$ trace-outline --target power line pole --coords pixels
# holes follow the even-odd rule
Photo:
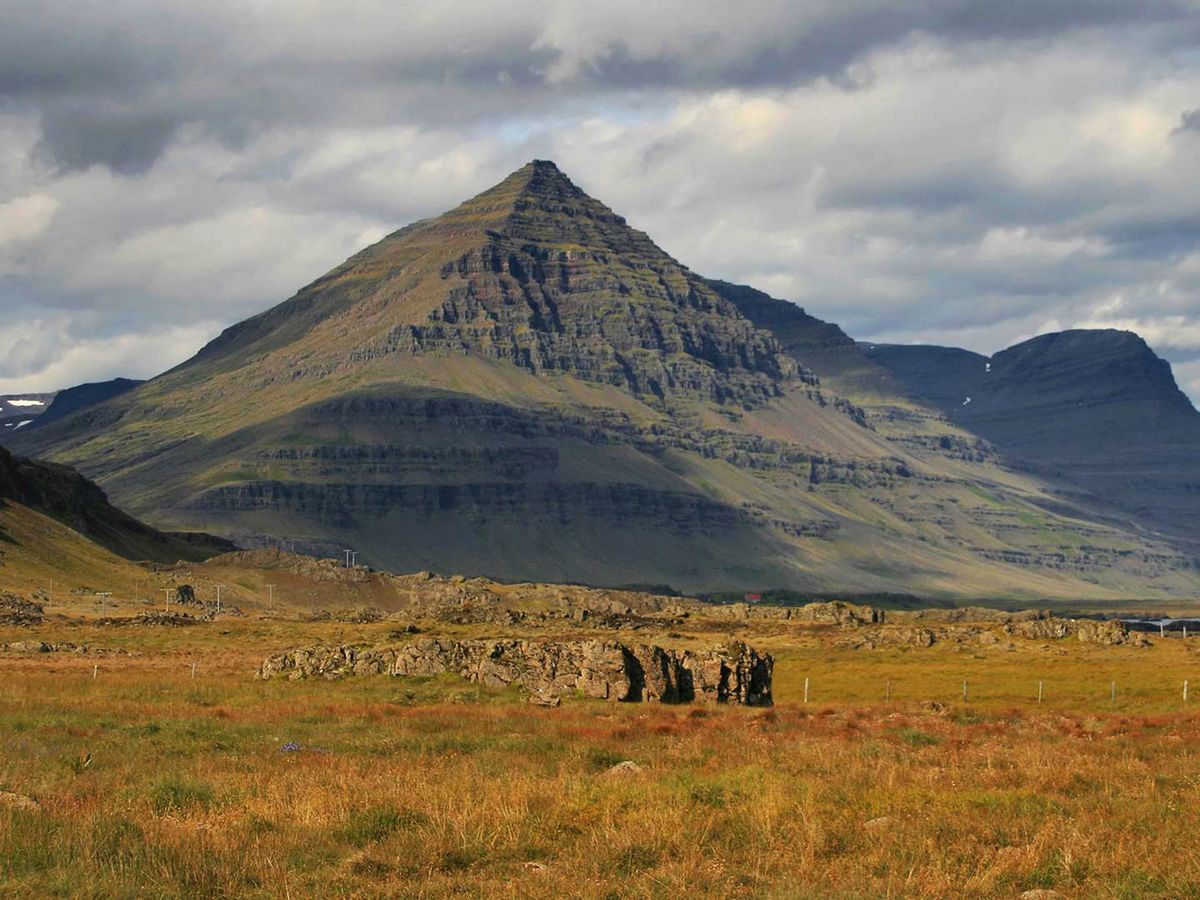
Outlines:
[[[351,564],[351,555],[355,552],[351,549],[344,549],[345,557],[345,568],[350,568]]]
[[[216,587],[217,599],[216,601],[217,607],[216,611],[218,616],[221,611],[221,590],[226,586],[219,584],[214,587]]]
[[[164,588],[160,589],[164,592],[165,598],[165,610],[169,613],[169,605],[170,595],[173,589],[169,588]]]
[[[273,584],[267,584],[266,586],[268,590],[269,596],[269,604],[272,608],[274,605],[274,600],[273,593],[275,585]]]

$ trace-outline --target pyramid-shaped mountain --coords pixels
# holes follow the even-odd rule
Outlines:
[[[1186,552],[1085,497],[1063,500],[1050,483],[1010,467],[988,444],[906,389],[837,328],[761,292],[699,277],[574,184],[550,162],[536,161],[442,216],[407,226],[364,250],[275,308],[230,328],[188,362],[128,392],[11,439],[20,452],[70,463],[100,482],[119,505],[162,528],[213,531],[247,546],[268,544],[326,554],[354,547],[363,560],[381,567],[600,584],[665,583],[691,591],[769,587],[981,596],[1144,596],[1195,592],[1198,577]]]
[[[277,308],[228,330],[193,361],[214,366],[242,365],[256,354],[302,343],[308,370],[323,365],[329,372],[394,356],[475,355],[509,362],[536,374],[560,373],[661,398],[690,397],[752,405],[780,395],[779,382],[792,376],[796,368],[768,332],[760,332],[726,300],[602,204],[583,193],[551,161],[533,161],[494,187],[440,217],[404,228],[363,251]],[[310,355],[313,335],[320,338],[320,347]],[[295,366],[296,357],[279,360]]]

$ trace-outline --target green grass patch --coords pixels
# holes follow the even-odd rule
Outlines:
[[[423,813],[391,806],[377,806],[352,813],[345,824],[334,832],[334,836],[338,839],[359,847],[382,840],[397,831],[416,828],[427,823],[429,818]]]
[[[149,793],[149,798],[152,808],[157,815],[163,815],[175,812],[185,812],[196,808],[207,809],[215,801],[215,792],[209,784],[202,781],[170,778],[160,782],[152,787]]]
[[[934,746],[942,744],[942,738],[913,727],[905,727],[894,730],[895,736],[903,743],[915,748]]]

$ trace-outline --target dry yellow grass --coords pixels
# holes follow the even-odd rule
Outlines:
[[[0,791],[0,848],[0,894],[7,896],[523,896],[1012,897],[1039,887],[1078,897],[1200,896],[1200,863],[1196,855],[1199,718],[1186,710],[1175,687],[1196,657],[1180,640],[1160,641],[1151,649],[1024,645],[1017,651],[854,651],[835,648],[821,629],[765,628],[755,641],[777,652],[777,706],[770,710],[623,705],[578,701],[548,710],[530,706],[516,693],[490,691],[453,678],[422,680],[367,678],[338,682],[258,682],[251,673],[266,651],[323,639],[386,639],[386,626],[225,619],[209,625],[173,630],[54,627],[0,630],[0,641],[34,636],[136,650],[134,656],[0,654]],[[1040,707],[1031,693],[1042,668],[1058,687]],[[642,770],[613,777],[606,770],[628,758]],[[955,700],[963,676],[975,686],[971,703]],[[873,695],[891,677],[894,703]],[[1106,684],[1115,678],[1124,687],[1113,704]],[[802,703],[803,677],[811,678],[812,703]]]

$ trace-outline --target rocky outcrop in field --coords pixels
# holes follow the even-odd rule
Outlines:
[[[1060,639],[1073,636],[1082,642],[1106,645],[1149,645],[1148,640],[1142,635],[1130,632],[1123,622],[1116,620],[1099,621],[1084,619],[1065,619],[1051,617],[1040,619],[1007,623],[1004,630],[1009,634],[1032,640]]]
[[[42,624],[44,616],[44,611],[42,606],[12,593],[0,593],[0,625],[16,625],[21,626]]]
[[[1000,645],[1004,637],[1038,641],[1060,640],[1074,637],[1081,642],[1112,646],[1149,646],[1150,642],[1142,635],[1129,630],[1123,622],[1116,620],[1068,619],[1055,617],[1043,612],[1006,613],[988,610],[979,610],[984,614],[966,622],[952,615],[949,623],[932,624],[932,618],[921,618],[917,620],[930,622],[929,626],[895,625],[861,629],[837,641],[838,646],[860,649],[925,648],[937,643]]]
[[[759,620],[778,620],[809,624],[824,624],[851,627],[881,623],[885,618],[884,612],[874,607],[838,601],[810,603],[799,607],[753,605],[746,603],[737,603],[724,606],[713,606],[709,612],[714,615],[736,619]]]
[[[539,697],[557,697],[578,692],[588,697],[613,701],[681,703],[698,702],[761,706],[771,706],[773,658],[739,642],[704,651],[680,651],[645,645],[630,646],[603,641],[539,642],[516,640],[450,640],[422,639],[406,645],[376,649],[343,646],[300,649],[274,655],[263,662],[257,677],[264,679],[283,677],[294,680],[315,677],[332,679],[360,675],[428,676],[451,672],[475,682],[495,687],[517,685]]]
[[[84,654],[94,656],[130,656],[137,655],[135,651],[119,648],[98,647],[86,644],[78,644],[70,642],[60,642],[54,643],[37,640],[0,643],[0,652],[19,654],[61,653]]]

